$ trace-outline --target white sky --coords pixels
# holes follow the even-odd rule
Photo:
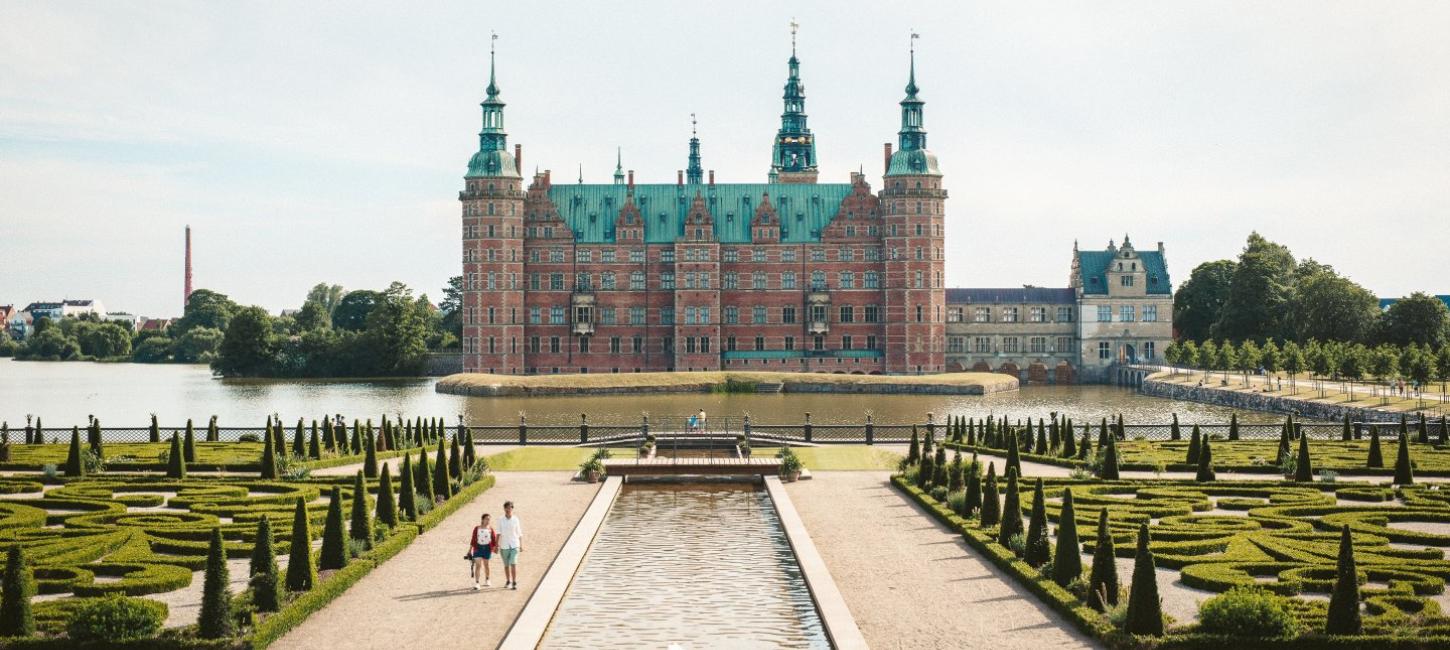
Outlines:
[[[459,270],[457,190],[478,136],[490,29],[499,31],[499,72],[511,144],[523,143],[526,170],[552,168],[556,181],[607,182],[617,144],[640,182],[672,182],[685,161],[691,111],[699,114],[704,162],[720,182],[763,182],[779,117],[792,16],[801,23],[799,54],[824,182],[842,182],[860,165],[879,186],[882,143],[896,140],[909,30],[918,30],[918,73],[930,137],[948,186],[948,286],[1065,286],[1073,239],[1095,248],[1128,232],[1140,248],[1164,240],[1175,287],[1199,262],[1236,255],[1251,228],[1333,266],[1383,297],[1450,288],[1450,2],[1211,2],[1207,1],[1073,2],[400,3],[6,2],[0,18],[0,304],[64,297],[98,297],[111,309],[160,316],[180,313],[182,226],[194,226],[196,284],[274,310],[296,306],[316,281],[378,289],[396,278],[437,299],[444,281]]]

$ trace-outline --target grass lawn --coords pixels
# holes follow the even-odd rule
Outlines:
[[[528,471],[577,470],[579,465],[595,451],[589,448],[563,447],[527,447],[487,456],[489,466],[492,471]],[[626,452],[633,453],[633,450],[614,450],[616,456]]]
[[[793,448],[806,468],[815,471],[856,470],[896,470],[901,455],[877,448],[861,445],[832,445],[817,447],[799,447]],[[773,454],[775,450],[761,450]]]
[[[196,463],[204,465],[259,465],[262,450],[261,443],[239,442],[198,442],[194,443],[196,448]],[[103,447],[108,462],[119,467],[138,464],[159,464],[161,454],[170,450],[169,433],[166,442],[154,443],[132,443],[106,442]],[[11,444],[11,464],[36,469],[48,464],[59,466],[65,464],[69,451],[69,434],[63,443],[34,445]],[[82,438],[83,449],[89,448]]]
[[[1313,440],[1309,445],[1312,464],[1316,469],[1327,469],[1344,472],[1366,469],[1371,442],[1366,439],[1352,442]],[[1274,440],[1241,440],[1237,441],[1215,440],[1211,443],[1214,465],[1219,468],[1273,465],[1279,443]],[[1130,440],[1117,443],[1122,463],[1154,465],[1161,462],[1167,465],[1186,462],[1189,439],[1178,441],[1146,441]],[[1450,450],[1412,442],[1409,447],[1413,466],[1420,470],[1450,471]],[[1381,454],[1384,468],[1393,468],[1398,448],[1397,432],[1381,431]],[[1297,455],[1298,442],[1290,444],[1291,451]]]

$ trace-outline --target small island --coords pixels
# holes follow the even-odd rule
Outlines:
[[[776,393],[947,394],[981,395],[1018,389],[1018,380],[1008,375],[993,373],[952,373],[906,376],[776,372],[742,372],[708,371],[704,372],[669,372],[598,374],[505,375],[481,373],[461,373],[445,377],[436,384],[436,392],[474,396],[540,396],[663,393]]]

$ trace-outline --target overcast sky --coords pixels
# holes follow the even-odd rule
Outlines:
[[[1450,289],[1450,1],[1168,2],[882,2],[587,3],[7,2],[0,4],[0,304],[66,297],[98,297],[111,309],[164,317],[181,312],[183,225],[194,226],[196,284],[272,310],[296,306],[317,281],[374,289],[398,279],[437,299],[446,279],[460,271],[457,189],[477,141],[491,30],[499,31],[499,71],[511,143],[523,144],[525,169],[552,169],[556,181],[608,182],[617,145],[640,182],[672,182],[686,161],[690,112],[698,113],[704,162],[720,182],[763,182],[779,117],[792,16],[800,23],[799,53],[823,182],[844,182],[860,166],[879,187],[882,142],[895,141],[911,29],[918,31],[918,73],[931,149],[938,154],[948,190],[948,286],[1066,285],[1073,239],[1098,249],[1129,232],[1139,248],[1165,242],[1174,287],[1200,262],[1237,255],[1251,229],[1333,266],[1381,296]]]

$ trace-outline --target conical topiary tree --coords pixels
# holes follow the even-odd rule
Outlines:
[[[1399,485],[1412,485],[1414,482],[1413,469],[1409,452],[1409,445],[1407,433],[1401,432],[1399,438],[1399,442],[1396,462],[1394,470],[1394,484]]]
[[[148,428],[148,440],[152,443],[160,443],[160,435],[158,419],[156,414],[152,412],[150,424]]]
[[[182,479],[186,478],[187,472],[187,463],[184,455],[182,446],[175,432],[173,432],[170,448],[167,460],[167,468],[166,477],[173,479]]]
[[[435,500],[441,497],[444,501],[452,496],[451,487],[448,474],[445,440],[442,435],[438,439],[436,455],[432,472],[432,489]]]
[[[965,464],[964,475],[965,492],[962,502],[962,510],[958,513],[964,517],[970,517],[977,513],[982,503],[982,486],[980,472],[976,454],[974,454],[971,462]]]
[[[1200,449],[1196,476],[1195,479],[1201,482],[1208,482],[1216,480],[1216,474],[1213,467],[1212,450],[1209,437],[1204,437]]]
[[[1156,569],[1152,552],[1149,547],[1149,531],[1147,523],[1142,523],[1139,529],[1133,576],[1124,626],[1126,633],[1138,635],[1161,636],[1163,632],[1163,619],[1156,578]]]
[[[1015,430],[1008,434],[1008,441],[1004,474],[1010,475],[1015,471],[1019,477],[1021,474],[1021,464],[1019,448],[1020,442]]]
[[[1076,442],[1073,431],[1073,426],[1070,419],[1065,422],[1062,428],[1062,448],[1061,457],[1070,459],[1076,456],[1078,451]]]
[[[1349,414],[1346,412],[1343,417],[1341,436],[1341,441],[1350,441],[1353,439],[1352,430]]]
[[[1231,418],[1229,428],[1229,434],[1228,439],[1232,441],[1236,441],[1240,439],[1239,427],[1236,412],[1231,414]]]
[[[1170,439],[1176,441],[1181,439],[1181,433],[1179,421],[1177,414],[1172,412],[1172,418],[1170,426]]]
[[[311,424],[307,457],[311,459],[316,460],[321,458],[321,447],[317,420],[313,420]]]
[[[217,419],[217,416],[214,415],[210,417],[207,429],[206,440],[208,442],[219,442],[219,431]]]
[[[393,493],[390,466],[385,463],[382,468],[377,497],[376,514],[378,522],[392,528],[396,527],[398,523],[397,508]]]
[[[364,542],[370,549],[373,538],[372,531],[372,510],[369,502],[367,489],[363,473],[359,470],[356,474],[353,489],[349,534],[351,539]]]
[[[306,439],[305,424],[303,418],[299,418],[295,427],[291,451],[292,455],[301,458],[306,456]]]
[[[337,443],[334,434],[334,428],[332,422],[332,418],[324,416],[322,423],[322,443],[325,450],[329,452],[335,452]]]
[[[378,464],[376,444],[373,435],[370,434],[363,437],[363,444],[365,456],[362,473],[368,478],[377,478],[378,474]]]
[[[253,602],[258,611],[267,612],[279,611],[282,598],[282,585],[276,560],[270,520],[265,514],[258,522],[256,533],[257,537],[250,559],[250,575],[249,582],[253,595]]]
[[[269,441],[264,441],[262,455],[260,463],[260,475],[262,479],[274,479],[278,478],[278,463],[274,445]]]
[[[917,428],[913,424],[912,432],[908,448],[907,461],[907,465],[914,465],[920,462],[920,443]]]
[[[1102,461],[1098,476],[1103,480],[1119,480],[1120,476],[1118,456],[1116,448],[1116,440],[1114,436],[1107,436],[1107,444],[1102,447]]]
[[[1379,430],[1376,425],[1370,425],[1370,445],[1366,465],[1369,468],[1383,468],[1384,466],[1380,441]]]
[[[417,521],[417,507],[414,483],[414,474],[411,463],[411,457],[405,453],[400,471],[400,488],[398,502],[398,509],[402,520],[409,521]]]
[[[1309,451],[1307,434],[1299,436],[1299,446],[1297,457],[1294,480],[1297,482],[1312,482],[1313,478],[1313,474],[1312,463]]]
[[[433,488],[433,479],[428,460],[428,451],[426,447],[419,450],[419,459],[414,468],[414,475],[413,477],[416,491],[427,499],[430,503],[436,501],[436,497]]]
[[[462,462],[461,446],[457,435],[454,435],[451,440],[449,454],[448,465],[450,477],[456,480],[461,478],[463,469]]]
[[[989,463],[983,493],[983,498],[980,508],[980,524],[984,529],[1000,523],[1001,509],[995,471],[994,463]]]
[[[192,419],[188,418],[184,431],[183,444],[183,452],[186,463],[196,463],[195,433]]]
[[[289,559],[286,578],[286,588],[290,591],[298,592],[310,590],[316,584],[316,572],[312,562],[310,524],[306,505],[302,497],[297,497],[294,507],[294,517],[289,548]]]
[[[1357,635],[1362,633],[1362,623],[1360,611],[1358,577],[1350,530],[1346,524],[1342,529],[1337,568],[1337,576],[1329,604],[1325,632],[1334,635]]]
[[[349,557],[346,541],[346,534],[343,529],[343,521],[340,488],[334,486],[330,499],[324,526],[321,550],[319,560],[319,569],[323,570],[340,569],[347,565]]]
[[[1052,578],[1058,584],[1065,587],[1073,581],[1080,578],[1082,573],[1081,546],[1076,529],[1075,508],[1071,488],[1065,488],[1057,529],[1056,546],[1052,569]]]
[[[80,435],[78,427],[73,427],[72,437],[64,470],[67,477],[80,477],[85,475],[85,465],[83,461],[81,446]]]
[[[925,491],[929,491],[934,474],[935,468],[935,459],[933,454],[927,453],[923,453],[918,469],[916,480],[917,487]]]
[[[104,453],[102,437],[102,429],[98,418],[92,418],[88,431],[88,440],[90,449],[97,457],[104,457]]]
[[[1045,499],[1042,479],[1038,478],[1035,483],[1034,496],[1027,533],[1024,557],[1024,561],[1035,568],[1040,567],[1048,562],[1052,557],[1051,543],[1048,538],[1047,522],[1045,511]]]
[[[1007,476],[1007,482],[1002,513],[1002,519],[1000,523],[997,540],[999,544],[1010,548],[1010,541],[1013,536],[1023,532],[1022,515],[1020,503],[1020,494],[1018,476],[1014,470],[1009,468],[1006,470]]]
[[[1077,457],[1083,460],[1089,458],[1092,452],[1092,443],[1090,431],[1090,424],[1085,423],[1081,440],[1079,445]]]
[[[209,549],[205,571],[202,602],[198,619],[198,636],[207,639],[218,639],[230,637],[234,630],[231,608],[232,595],[230,590],[225,548],[220,528],[214,528]]]
[[[273,433],[273,443],[275,447],[275,453],[279,458],[287,456],[287,445],[284,427],[281,422],[280,417],[278,417],[275,422]]]
[[[1201,445],[1201,433],[1198,425],[1194,423],[1191,433],[1190,440],[1185,461],[1189,466],[1197,466]]]
[[[1118,604],[1120,590],[1116,564],[1114,544],[1108,524],[1108,510],[1102,509],[1099,513],[1099,519],[1094,546],[1093,562],[1090,570],[1088,604],[1095,609],[1103,611]]]
[[[352,454],[360,454],[363,452],[362,441],[362,434],[361,423],[355,418],[352,427],[351,438],[349,446]]]
[[[3,577],[3,587],[0,587],[0,637],[27,637],[35,634],[35,624],[31,601],[37,590],[32,570],[23,545],[15,543],[8,552]]]

